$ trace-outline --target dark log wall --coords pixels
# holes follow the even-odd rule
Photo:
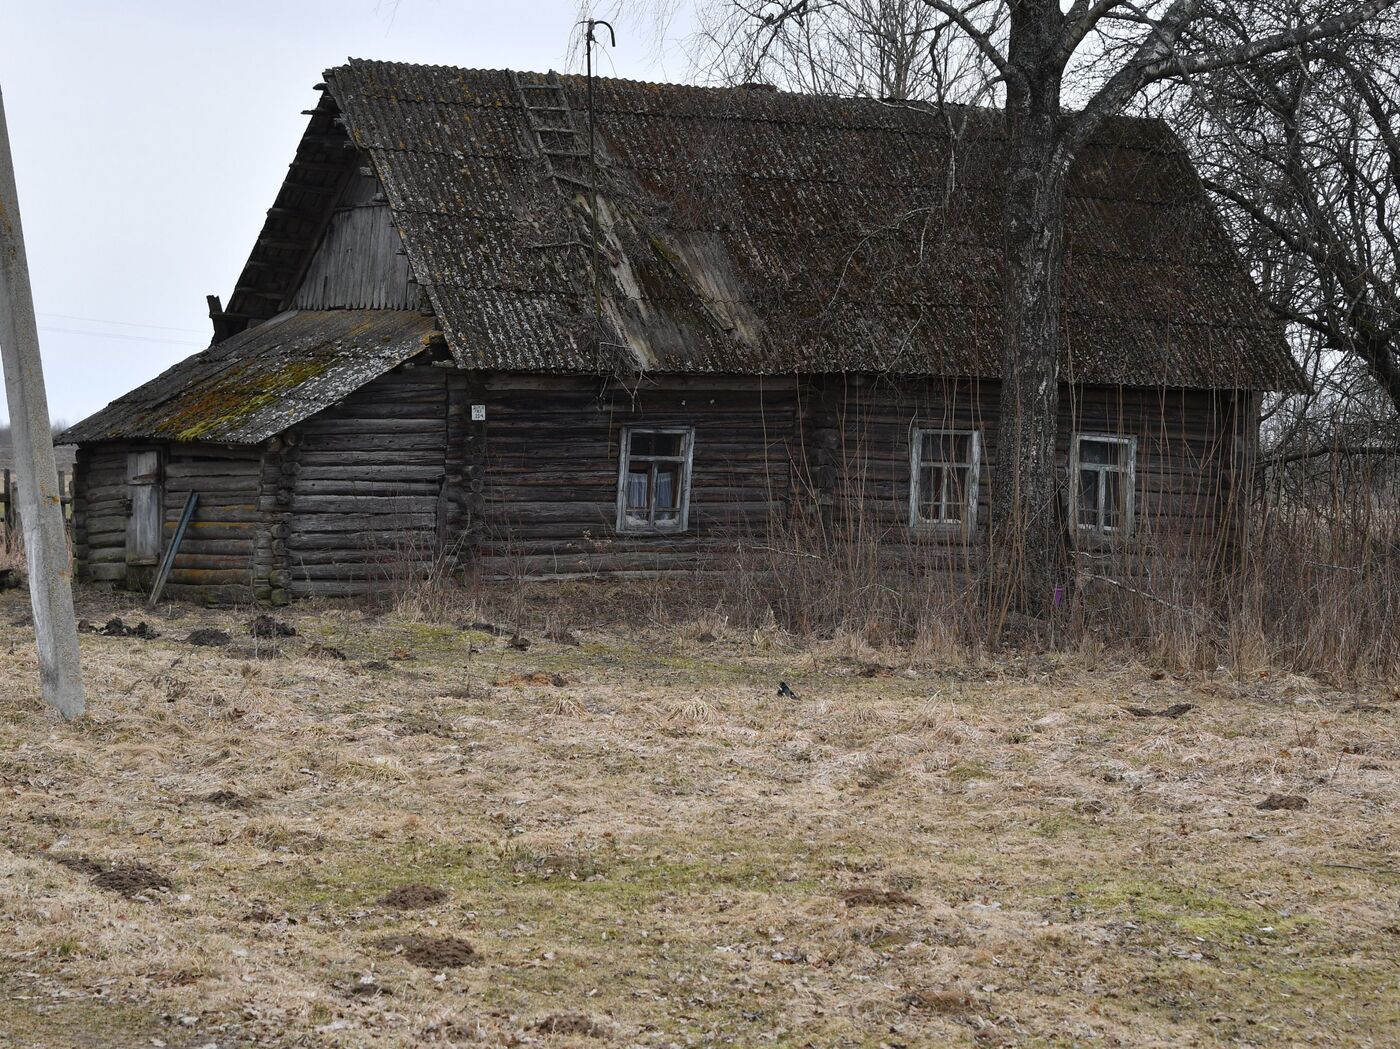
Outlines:
[[[463,373],[430,364],[400,366],[283,435],[263,466],[263,505],[270,523],[266,564],[267,592],[286,591],[285,597],[361,593],[428,574],[441,551],[462,528],[460,510],[446,484],[449,437],[460,447],[462,420],[448,417],[455,400],[449,391],[449,376],[460,386]]]
[[[472,378],[469,400],[486,406],[487,418],[481,429],[485,478],[482,535],[476,561],[483,572],[546,575],[601,571],[652,571],[703,566],[708,555],[732,549],[734,532],[761,534],[772,515],[783,514],[794,482],[793,455],[798,429],[797,385],[792,378],[647,377],[632,390],[600,379],[501,375]],[[618,534],[616,528],[619,441],[624,426],[638,423],[695,427],[689,530],[679,535]]]
[[[164,442],[135,443],[116,442],[79,448],[75,479],[74,504],[74,555],[78,577],[85,581],[116,584],[144,591],[154,576],[154,565],[128,565],[127,524],[131,508],[127,469],[128,455],[135,452],[158,452],[162,516],[161,554],[168,548],[190,490],[200,492],[198,509],[176,557],[165,593],[169,597],[224,603],[246,602],[252,599],[254,549],[259,530],[258,494],[262,452],[259,448]]]
[[[76,575],[81,581],[116,584],[124,583],[126,576],[126,536],[128,516],[127,469],[127,452],[125,446],[109,445],[83,446],[78,449],[74,473],[73,498],[73,549]]]
[[[74,548],[80,579],[147,586],[151,569],[127,565],[127,453],[158,447],[161,453],[165,544],[192,489],[200,491],[200,507],[169,581],[170,596],[224,602],[363,593],[429,575],[447,560],[486,574],[540,576],[721,567],[739,535],[761,540],[771,523],[791,521],[795,511],[816,510],[840,533],[878,540],[894,553],[944,551],[970,565],[979,559],[979,543],[939,532],[909,531],[910,440],[913,427],[980,429],[984,437],[978,525],[985,530],[990,488],[996,477],[995,383],[833,376],[809,379],[655,375],[630,386],[598,378],[468,373],[423,359],[378,378],[341,402],[255,449],[191,444],[107,444],[80,448],[74,494]],[[1066,391],[1060,423],[1064,470],[1072,431],[1132,434],[1137,438],[1135,548],[1207,555],[1237,520],[1255,400],[1197,391],[1083,388]],[[674,535],[619,534],[615,526],[621,429],[630,424],[695,427],[689,529]],[[485,421],[471,421],[472,404],[484,406]]]
[[[991,486],[996,483],[998,384],[946,380],[908,380],[837,376],[814,382],[810,388],[807,454],[814,477],[820,478],[835,520],[881,539],[966,548],[972,546],[964,538],[937,531],[908,532],[912,429],[980,429],[983,435],[982,469],[979,486],[978,535],[986,528]],[[1059,423],[1060,468],[1067,476],[1072,432],[1130,435],[1137,438],[1134,548],[1210,553],[1237,511],[1236,484],[1242,466],[1239,459],[1247,428],[1231,394],[1165,389],[1082,387],[1063,390]],[[1089,539],[1078,540],[1082,550],[1095,548]]]
[[[163,550],[169,546],[191,490],[199,492],[198,508],[181,544],[164,592],[165,597],[222,604],[248,603],[254,596],[254,551],[262,520],[258,505],[262,449],[257,447],[169,443],[163,446],[164,514]],[[143,575],[141,586],[149,585]]]

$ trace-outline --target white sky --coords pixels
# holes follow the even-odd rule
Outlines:
[[[196,0],[0,0],[0,80],[14,155],[52,416],[74,423],[209,342],[206,293],[228,297],[292,158],[323,70],[350,56],[488,68],[569,69],[571,32],[580,12],[577,0],[245,0],[233,4]],[[615,18],[619,47],[601,61],[602,74],[657,80],[687,80],[691,71],[677,42],[687,31],[683,16],[662,29],[651,16]]]

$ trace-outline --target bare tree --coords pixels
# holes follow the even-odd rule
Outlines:
[[[945,30],[943,17],[923,0],[832,0],[778,9],[768,0],[724,0],[703,7],[697,51],[707,74],[725,84],[763,81],[808,94],[862,96],[891,100],[944,100],[972,102],[989,94],[993,80],[975,47],[958,45]]]
[[[1313,394],[1297,403],[1275,435],[1282,445],[1306,444],[1302,452],[1343,441],[1359,449],[1392,446],[1400,393],[1400,19],[1393,11],[1336,39],[1310,42],[1245,65],[1219,70],[1168,94],[1166,102],[1226,220],[1274,310],[1289,323],[1296,354],[1312,378]],[[1245,41],[1257,1],[1242,10],[1240,22],[1215,27],[1222,46],[1239,45]]]
[[[1058,405],[1064,190],[1069,168],[1096,130],[1154,84],[1177,83],[1332,39],[1354,29],[1391,7],[1395,0],[1367,0],[1352,5],[1335,0],[1305,0],[1252,9],[1247,25],[1224,0],[991,0],[919,0],[933,18],[915,17],[911,6],[902,24],[918,28],[911,40],[932,49],[973,48],[990,75],[985,87],[1005,107],[1007,141],[1003,229],[1004,333],[996,482],[993,487],[990,576],[995,607],[1039,615],[1049,610],[1055,587],[1068,579],[1068,546],[1055,442]],[[832,52],[829,33],[812,33],[812,23],[837,13],[846,26],[879,39],[859,4],[846,0],[733,0],[730,41],[743,38],[751,67],[781,55],[798,57],[796,82],[803,85]],[[859,52],[868,45],[854,35],[848,47]],[[725,35],[711,33],[710,44],[724,46]],[[948,97],[932,88],[912,95]],[[946,68],[934,57],[927,70]],[[1242,27],[1234,37],[1222,29]]]

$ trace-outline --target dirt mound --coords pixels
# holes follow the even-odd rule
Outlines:
[[[160,636],[146,621],[141,621],[134,627],[127,624],[119,617],[113,617],[99,629],[85,619],[79,621],[78,626],[79,632],[111,637],[134,637],[139,639],[150,640]]]
[[[227,789],[213,792],[203,798],[208,803],[231,810],[247,810],[254,807],[254,802],[250,799]]]
[[[247,628],[252,637],[263,639],[271,639],[296,636],[297,632],[295,628],[266,614],[260,614],[248,623]]]
[[[405,934],[386,937],[376,941],[376,945],[394,955],[400,955],[413,964],[436,970],[478,964],[482,957],[471,944],[459,938],[448,936],[430,936],[422,934]]]
[[[608,1038],[611,1032],[607,1025],[584,1014],[571,1012],[565,1013],[550,1014],[537,1020],[530,1025],[530,1029],[540,1033],[570,1035],[599,1039]]]
[[[974,1008],[975,1003],[971,996],[962,991],[943,989],[945,990],[924,990],[912,991],[904,996],[903,1002],[911,1008],[952,1015],[966,1013]]]
[[[55,862],[71,870],[88,876],[94,886],[131,898],[147,893],[173,890],[173,885],[168,879],[151,868],[139,863],[125,864],[101,862],[84,855],[56,855],[49,857]]]
[[[187,643],[197,646],[208,647],[222,647],[231,644],[232,639],[228,633],[218,628],[199,628],[192,631],[186,639]]]
[[[862,887],[846,891],[841,898],[847,907],[917,907],[918,903],[913,897],[903,892],[892,890],[883,890],[866,887]]]
[[[1153,710],[1149,708],[1134,706],[1128,706],[1122,709],[1137,717],[1161,717],[1171,719],[1179,718],[1195,708],[1193,704],[1185,703],[1177,703],[1160,710]]]
[[[445,739],[455,739],[457,734],[449,722],[435,715],[422,713],[407,713],[399,716],[393,723],[399,735],[427,735]]]
[[[574,683],[573,679],[566,674],[541,671],[535,671],[527,673],[512,673],[496,678],[494,684],[498,687],[530,685],[551,685],[555,687],[564,687]]]
[[[1307,807],[1308,802],[1305,797],[1296,795],[1270,794],[1264,799],[1256,804],[1257,809],[1268,811],[1282,810],[1289,811],[1300,811]]]
[[[417,883],[411,883],[394,888],[379,901],[382,906],[398,909],[417,909],[436,905],[447,900],[449,895],[446,891],[438,887]]]

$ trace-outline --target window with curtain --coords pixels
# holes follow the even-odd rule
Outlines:
[[[624,532],[683,532],[688,526],[689,494],[694,428],[628,428],[622,433],[618,497],[617,529]]]

